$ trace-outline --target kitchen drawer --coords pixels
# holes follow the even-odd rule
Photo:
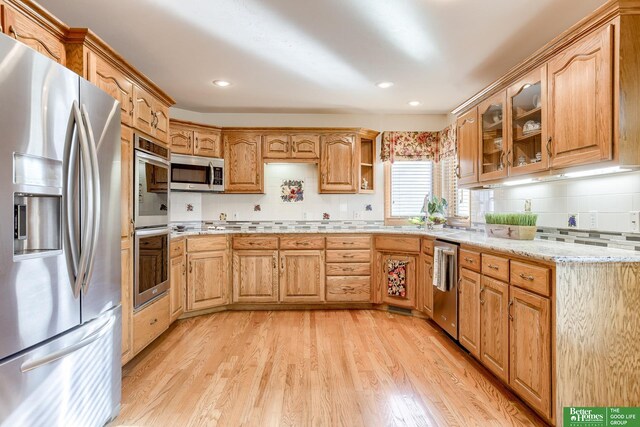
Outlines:
[[[324,249],[325,241],[324,243],[325,238],[322,236],[284,236],[280,238],[280,249]]]
[[[144,348],[161,334],[169,327],[170,319],[170,303],[168,294],[166,294],[140,310],[133,315],[133,349],[135,355]]]
[[[422,251],[424,254],[433,256],[434,252],[434,241],[430,239],[424,238],[422,240]]]
[[[370,249],[371,245],[371,236],[333,236],[326,238],[326,245],[327,249]]]
[[[370,295],[371,281],[369,276],[332,276],[326,278],[326,302],[370,302]]]
[[[550,296],[550,269],[544,266],[535,265],[516,261],[511,261],[510,280],[511,284],[537,293],[546,296]]]
[[[191,253],[196,252],[210,251],[223,250],[227,249],[227,235],[219,235],[217,236],[203,236],[191,237],[187,238],[187,252]]]
[[[179,257],[184,255],[186,243],[184,239],[180,240],[172,240],[170,243],[170,257],[173,258]]]
[[[367,262],[367,263],[326,263],[325,274],[328,276],[356,276],[371,275],[371,264]]]
[[[339,263],[344,262],[352,263],[365,262],[370,262],[371,254],[370,250],[326,250],[326,262],[328,263],[335,262]]]
[[[472,251],[465,249],[460,249],[459,256],[459,262],[460,266],[477,272],[481,272],[481,256],[479,252]]]
[[[509,261],[508,259],[492,255],[482,254],[481,258],[482,262],[482,274],[492,277],[505,282],[509,282]]]
[[[378,250],[384,250],[396,252],[420,252],[420,237],[380,236],[375,236],[375,248]]]
[[[273,250],[278,249],[278,238],[274,236],[254,236],[248,237],[233,237],[233,249],[264,249]]]

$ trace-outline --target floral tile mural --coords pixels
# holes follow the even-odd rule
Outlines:
[[[304,180],[283,180],[281,187],[281,200],[286,203],[291,203],[302,202],[304,199]]]

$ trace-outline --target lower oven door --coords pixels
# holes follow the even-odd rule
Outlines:
[[[160,295],[169,289],[169,252],[170,228],[162,227],[164,228],[136,230],[135,235],[135,254],[134,277],[134,306],[137,308]]]

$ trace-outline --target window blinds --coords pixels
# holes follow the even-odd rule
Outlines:
[[[391,164],[391,217],[408,217],[420,215],[423,205],[425,196],[432,193],[433,185],[433,162],[429,161],[397,161]]]

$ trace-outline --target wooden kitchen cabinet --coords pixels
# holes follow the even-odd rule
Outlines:
[[[419,272],[420,276],[421,302],[421,311],[431,317],[433,317],[433,257],[422,253],[419,258],[420,262],[420,267]]]
[[[188,253],[187,258],[188,271],[187,276],[187,311],[192,311],[205,309],[220,306],[228,303],[228,252],[224,250],[192,253]]]
[[[224,143],[225,173],[225,192],[232,193],[264,193],[264,188],[263,176],[264,174],[264,166],[262,158],[262,150],[261,135],[254,133],[230,133],[223,136]]]
[[[172,154],[178,154],[191,155],[193,154],[194,132],[192,127],[180,124],[172,120],[170,126],[170,136],[169,140],[170,146],[170,150]]]
[[[291,159],[311,159],[315,160],[319,159],[320,151],[320,136],[316,134],[295,134],[291,136]]]
[[[509,167],[509,175],[514,176],[547,170],[549,166],[548,133],[548,122],[547,113],[548,109],[547,86],[547,65],[535,69],[511,85],[507,90],[507,118],[509,125],[509,129],[507,137],[507,145],[508,151],[506,156]]]
[[[506,91],[502,91],[481,103],[478,108],[479,146],[479,181],[488,181],[503,178],[507,176],[508,169],[507,162],[507,142],[508,126],[505,126],[507,116],[506,109]]]
[[[193,155],[199,156],[219,158],[223,157],[221,134],[220,130],[214,129],[199,128],[194,131],[194,142]]]
[[[169,312],[170,308],[169,298],[166,293],[151,302],[133,314],[133,355],[137,354],[164,332],[168,329],[170,321],[170,316]]]
[[[359,162],[356,143],[356,134],[333,134],[321,136],[320,174],[319,193],[356,193],[358,190],[358,172]]]
[[[568,47],[549,62],[549,141],[551,157],[551,166],[555,168],[581,165],[613,159],[613,44],[614,24],[609,24]]]
[[[184,256],[183,255],[171,258],[170,273],[170,321],[172,322],[178,319],[184,312],[184,307],[187,277],[186,270],[186,264]]]
[[[122,334],[122,340],[121,361],[122,365],[126,364],[133,356],[133,326],[132,322],[133,310],[133,246],[131,238],[121,240],[121,294],[122,316],[121,330]]]
[[[510,351],[509,384],[525,401],[548,417],[551,417],[551,325],[550,300],[518,288],[511,285],[510,315]]]
[[[134,228],[133,219],[133,137],[132,129],[123,125],[121,128],[121,188],[120,192],[121,210],[121,238],[126,238],[133,237]]]
[[[278,250],[242,250],[233,252],[233,303],[263,303],[278,302],[279,297],[278,292]]]
[[[121,118],[121,124],[131,126],[133,113],[133,82],[122,72],[109,62],[95,52],[89,51],[87,62],[87,79],[115,99],[120,102]]]
[[[12,2],[11,6],[8,2],[2,5],[2,29],[4,33],[60,64],[66,65],[66,54],[64,40],[64,34],[66,30],[66,26],[52,16],[44,13],[40,15],[39,11],[34,11],[19,2]],[[45,26],[40,22],[46,22]]]
[[[478,109],[475,107],[459,117],[456,122],[458,150],[458,162],[456,174],[458,179],[458,184],[463,185],[474,184],[478,182],[478,153],[479,147],[478,128]]]
[[[264,157],[265,161],[276,161],[286,159],[297,161],[318,161],[320,150],[320,136],[316,134],[289,134],[269,133],[263,136],[263,143]]]
[[[458,323],[459,331],[458,335],[459,341],[471,354],[480,359],[480,335],[481,331],[480,312],[480,300],[481,278],[480,274],[465,268],[461,268],[459,286],[458,290],[459,294],[459,316]]]
[[[379,284],[381,291],[381,299],[382,303],[394,306],[412,309],[417,309],[417,304],[416,300],[417,294],[417,266],[420,256],[416,254],[379,252],[378,262],[379,276]]]
[[[506,383],[509,379],[509,324],[508,317],[509,295],[509,285],[486,276],[482,276],[482,285],[480,291],[480,359],[485,366]]]
[[[155,98],[152,94],[137,85],[134,85],[133,92],[133,127],[153,137],[159,141],[164,143],[168,143],[169,131],[169,126],[168,107]]]
[[[290,136],[286,134],[271,134],[263,136],[264,152],[264,159],[286,159],[291,157],[291,145]]]
[[[324,250],[284,250],[280,252],[280,302],[322,302],[325,298],[325,269]]]

